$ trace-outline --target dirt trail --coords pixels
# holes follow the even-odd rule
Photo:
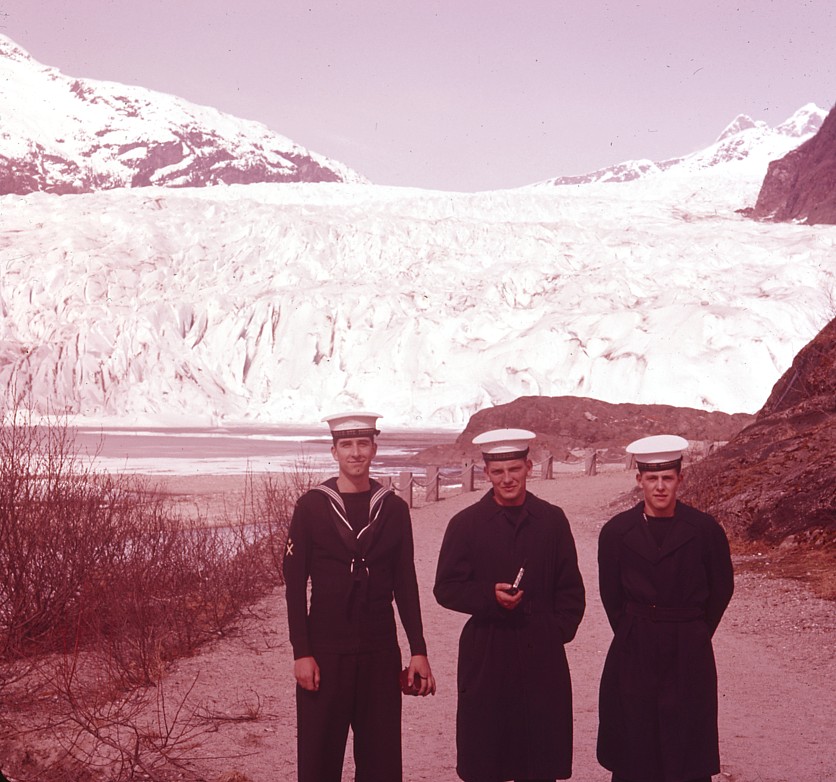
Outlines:
[[[833,740],[835,676],[836,612],[834,605],[814,598],[799,585],[747,575],[738,577],[736,594],[715,637],[720,683],[721,779],[737,782],[823,782],[836,779],[836,747]],[[215,758],[196,760],[192,765],[209,782],[236,771],[255,782],[292,782],[295,778],[295,707],[283,596],[280,591],[257,605],[234,637],[223,640],[192,659],[181,661],[165,686],[170,702],[197,678],[191,697],[216,716],[215,729],[199,752]],[[610,776],[595,761],[598,680],[611,636],[597,592],[597,535],[602,524],[614,513],[609,504],[633,487],[632,475],[621,470],[592,477],[561,475],[554,481],[533,481],[529,487],[536,494],[564,508],[572,525],[588,596],[587,611],[575,641],[567,648],[574,686],[575,750],[573,779],[583,782],[607,782]],[[405,781],[455,782],[455,675],[458,636],[465,617],[438,607],[431,595],[437,552],[450,516],[477,498],[474,494],[456,496],[413,511],[417,566],[430,659],[440,690],[434,698],[404,698],[403,717]],[[354,779],[349,747],[343,780]]]

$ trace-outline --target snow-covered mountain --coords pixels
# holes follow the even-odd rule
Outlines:
[[[660,403],[744,413],[757,411],[794,356],[836,311],[836,227],[754,223],[736,212],[754,203],[768,163],[812,135],[817,108],[806,107],[776,130],[739,120],[712,148],[618,185],[597,183],[464,194],[342,183],[120,188],[65,196],[44,192],[0,197],[0,384],[30,394],[44,411],[70,411],[78,420],[127,424],[315,423],[323,413],[347,407],[377,408],[390,426],[462,426],[474,411],[524,395],[580,395],[613,402]],[[144,170],[148,181],[186,184],[197,152],[166,162],[149,149],[188,150],[167,119],[199,110],[201,128],[224,129],[245,161],[256,126],[133,88],[68,81],[3,41],[0,140],[0,154],[23,160],[34,132],[24,133],[29,122],[53,145],[41,159],[66,168],[70,192],[94,169],[80,173],[65,161],[95,161],[100,182],[130,184]],[[276,165],[292,173],[292,144],[276,153]],[[7,116],[25,103],[29,78],[38,108]],[[86,129],[99,112],[107,130],[91,139]],[[330,169],[348,180],[352,176],[336,164]],[[81,155],[57,155],[63,144]],[[44,172],[48,163],[32,162],[33,170]]]
[[[821,126],[826,115],[825,111],[812,103],[806,105],[793,114],[789,119],[773,128],[763,121],[756,121],[742,114],[735,118],[709,147],[691,154],[662,161],[638,160],[628,161],[583,175],[558,177],[544,181],[541,185],[576,185],[597,182],[620,183],[650,176],[666,171],[675,170],[681,174],[701,171],[736,161],[748,160],[753,166],[762,167],[765,174],[768,162],[781,157],[815,134]]]
[[[366,181],[344,165],[312,153],[257,122],[243,120],[172,96],[133,86],[69,77],[32,59],[28,53],[5,36],[0,35],[0,194],[29,192],[80,193],[112,188],[156,185],[173,187],[268,182]]]
[[[781,158],[770,162],[757,202],[750,215],[758,219],[804,222],[808,224],[836,224],[836,106],[827,116],[816,134]]]

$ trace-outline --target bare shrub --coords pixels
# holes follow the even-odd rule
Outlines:
[[[255,528],[257,544],[266,551],[272,575],[278,585],[283,583],[282,564],[291,520],[296,501],[318,482],[318,477],[309,461],[302,459],[296,462],[293,469],[287,473],[271,474],[263,475],[258,483],[252,473],[247,476],[246,500],[244,504],[246,521]]]
[[[165,704],[163,678],[168,662],[223,634],[245,608],[280,582],[281,563],[293,502],[314,480],[301,465],[291,476],[267,476],[261,486],[249,475],[242,510],[227,526],[209,525],[203,518],[182,519],[155,485],[132,476],[100,474],[76,454],[72,432],[65,419],[49,425],[39,425],[17,399],[3,408],[0,441],[0,694],[21,705],[29,701],[40,709],[28,722],[29,735],[51,735],[61,751],[29,775],[33,780],[162,778],[162,769],[176,768],[199,741],[201,720],[187,693],[173,708]],[[6,746],[23,730],[6,722],[1,738]]]
[[[0,651],[0,659],[9,661],[60,649],[84,622],[86,597],[94,592],[101,601],[102,586],[107,586],[126,549],[124,521],[127,492],[123,481],[94,473],[71,452],[72,439],[67,425],[38,426],[17,408],[4,417],[0,432]]]
[[[53,704],[47,719],[30,721],[29,730],[21,730],[16,754],[7,750],[10,759],[17,758],[15,778],[25,782],[62,782],[66,780],[107,780],[111,782],[126,782],[133,779],[182,780],[190,779],[184,764],[198,754],[204,734],[209,730],[197,713],[197,705],[191,703],[191,693],[195,682],[169,704],[165,685],[115,689],[111,661],[97,650],[50,656],[37,665],[43,693],[48,693]]]

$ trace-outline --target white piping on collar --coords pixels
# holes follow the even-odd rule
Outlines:
[[[370,499],[368,524],[357,534],[358,540],[379,517],[382,510],[382,500],[389,494],[394,493],[391,488],[381,487],[373,493]],[[339,492],[335,490],[323,483],[313,487],[316,490],[320,491],[326,495],[340,520],[349,528],[353,530],[347,518],[347,512],[342,498]]]

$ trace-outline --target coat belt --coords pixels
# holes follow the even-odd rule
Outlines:
[[[625,608],[625,613],[656,622],[683,622],[694,621],[705,617],[704,609],[697,607],[668,607],[642,604],[631,601],[627,601]]]

